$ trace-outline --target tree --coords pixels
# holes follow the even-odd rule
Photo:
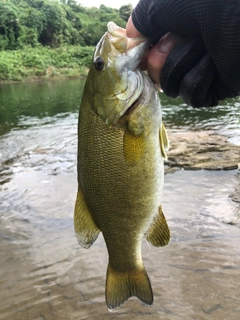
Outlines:
[[[119,10],[102,5],[98,8],[94,7],[90,8],[84,8],[75,0],[0,0],[0,50],[12,50],[28,46],[35,47],[40,45],[54,48],[65,44],[86,46],[87,45],[95,46],[106,30],[108,21],[113,21],[121,27],[125,27],[127,19],[132,9],[131,5],[123,6]]]
[[[133,9],[131,4],[127,5],[124,5],[120,7],[119,12],[120,17],[126,22],[127,22],[131,14],[132,10]]]
[[[12,3],[10,2],[0,2],[0,50],[9,49],[13,49],[17,47],[17,42],[19,35],[20,31],[18,15],[19,16],[18,8]]]

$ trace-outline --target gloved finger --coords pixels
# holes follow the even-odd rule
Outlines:
[[[220,100],[237,96],[239,92],[228,88],[228,85],[220,78],[216,68],[209,54],[206,54],[199,62],[197,65],[188,72],[181,82],[179,92],[183,99],[187,104],[197,108],[217,106]]]
[[[223,100],[227,98],[232,98],[240,95],[240,90],[236,90],[230,89],[228,84],[223,80],[219,77],[217,77],[213,83],[210,89],[214,92],[214,94],[218,99],[219,100]]]
[[[205,54],[203,58],[188,72],[182,80],[180,86],[179,92],[183,99],[187,104],[192,106],[196,108],[215,106],[218,104],[219,98],[215,94],[211,87],[213,82],[217,75],[217,71],[215,66],[209,54]]]
[[[179,90],[180,84],[185,75],[198,63],[206,52],[206,48],[201,38],[192,38],[186,37],[179,42],[179,44],[174,47],[168,56],[162,70],[160,77],[160,84],[163,91],[166,95],[174,98],[179,95]]]

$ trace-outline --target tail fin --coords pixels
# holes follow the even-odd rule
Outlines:
[[[144,266],[139,270],[128,272],[120,272],[116,271],[108,264],[106,284],[106,293],[105,291],[106,298],[106,302],[107,306],[110,311],[115,308],[118,307],[131,297],[135,296],[145,304],[150,305],[153,303],[153,294],[150,281]]]

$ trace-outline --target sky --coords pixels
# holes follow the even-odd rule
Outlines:
[[[104,4],[106,6],[119,9],[122,5],[131,4],[134,8],[138,2],[138,0],[77,0],[77,2],[81,4],[85,7],[94,7],[92,6],[98,7],[102,4]]]

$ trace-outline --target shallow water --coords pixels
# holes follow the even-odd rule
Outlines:
[[[0,89],[0,114],[1,118],[0,159],[1,164],[0,175],[1,188],[0,199],[0,287],[0,319],[23,320],[42,319],[183,319],[240,319],[240,204],[234,201],[234,191],[240,188],[240,177],[238,171],[179,171],[166,175],[163,196],[163,209],[171,230],[172,240],[168,247],[160,249],[150,248],[144,240],[142,248],[144,262],[152,283],[155,299],[153,306],[147,307],[135,299],[131,299],[113,313],[108,312],[104,299],[105,276],[108,258],[102,235],[89,250],[82,249],[78,244],[73,231],[73,209],[77,185],[76,173],[77,112],[83,84],[76,80],[51,83],[5,86]],[[237,116],[230,111],[230,116],[222,106],[219,113],[211,111],[208,115],[186,108],[185,122],[180,117],[182,106],[169,105],[168,99],[164,100],[167,126],[178,127],[187,126],[191,131],[200,128],[202,120],[203,128],[213,127],[227,135],[237,143],[240,137]],[[239,113],[239,106],[236,100],[231,107]],[[238,132],[232,137],[232,131]],[[173,117],[174,109],[177,116]]]

